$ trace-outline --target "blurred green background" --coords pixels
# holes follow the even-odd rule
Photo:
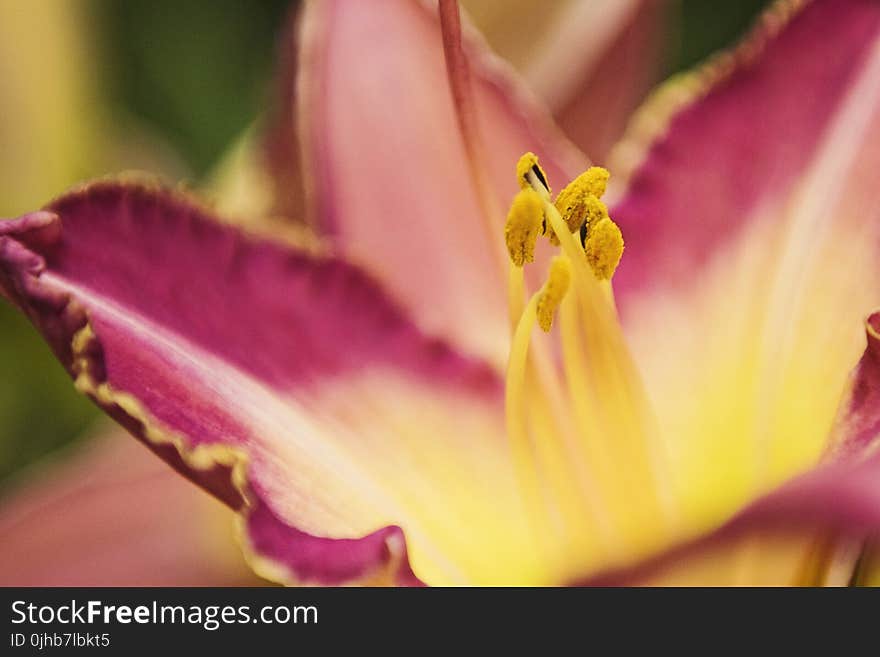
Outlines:
[[[286,0],[47,0],[77,7],[83,40],[92,52],[85,72],[95,96],[101,100],[103,115],[116,117],[119,125],[132,127],[132,143],[145,139],[164,144],[146,163],[160,162],[162,170],[199,182],[235,138],[254,120],[267,97],[277,34],[290,7]],[[24,319],[0,300],[0,485],[13,473],[48,452],[79,437],[97,415],[93,405],[75,393],[68,378]],[[718,2],[711,0],[681,0],[678,5],[678,25],[668,64],[669,72],[689,67],[740,35],[765,3],[761,0]],[[0,217],[22,211],[0,196]],[[27,0],[0,0],[0,8],[7,10],[28,5]],[[12,54],[0,51],[6,58],[26,57],[27,43]],[[62,136],[78,128],[74,125],[61,123]],[[3,96],[0,77],[0,110]]]

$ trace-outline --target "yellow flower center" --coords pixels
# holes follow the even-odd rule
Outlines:
[[[536,537],[535,549],[542,551],[550,579],[557,575],[552,564],[579,564],[586,568],[595,563],[628,559],[656,546],[667,535],[671,525],[671,493],[666,478],[667,465],[638,374],[630,358],[618,320],[610,281],[623,252],[623,237],[601,200],[610,174],[604,169],[593,166],[575,179],[553,201],[549,183],[534,154],[526,153],[515,168],[522,190],[514,197],[504,234],[510,256],[509,297],[512,337],[506,380],[506,420],[513,460],[524,503]],[[525,301],[524,265],[535,262],[538,237],[544,236],[560,250],[550,261],[546,282]],[[534,334],[535,323],[551,335]],[[559,330],[551,333],[557,314]]]

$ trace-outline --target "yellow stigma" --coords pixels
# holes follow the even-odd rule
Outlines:
[[[620,261],[624,248],[624,243],[620,229],[611,219],[606,216],[592,226],[584,245],[585,256],[598,280],[609,280],[613,275]]]
[[[555,256],[551,262],[548,278],[538,297],[536,310],[538,323],[545,332],[549,332],[552,326],[556,310],[562,301],[568,289],[571,278],[571,270],[568,258],[564,256]]]
[[[522,189],[526,189],[532,187],[529,177],[529,173],[533,173],[543,185],[549,193],[550,189],[549,183],[545,173],[539,164],[537,156],[533,152],[528,152],[521,156],[516,165],[516,173],[519,184]]]
[[[610,174],[606,169],[599,167],[591,167],[567,185],[558,196],[555,202],[556,208],[568,226],[571,232],[577,231],[583,223],[585,219],[589,220],[586,213],[590,210],[595,211],[597,207],[596,202],[604,194]]]
[[[527,262],[534,262],[534,252],[538,236],[543,230],[544,221],[543,214],[543,203],[538,193],[529,187],[517,193],[509,211],[505,228],[505,240],[511,260],[516,266],[521,267]]]

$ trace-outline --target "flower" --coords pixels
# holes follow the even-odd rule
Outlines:
[[[125,180],[95,182],[65,195],[42,210],[0,224],[0,288],[36,324],[82,391],[175,467],[241,513],[242,535],[251,564],[262,576],[284,582],[433,584],[685,581],[803,583],[872,581],[873,538],[880,528],[880,464],[876,452],[880,404],[880,314],[860,323],[880,295],[871,275],[877,247],[876,194],[870,182],[877,160],[880,6],[866,0],[776,4],[742,47],[660,90],[606,167],[626,188],[604,192],[604,176],[560,136],[540,107],[467,30],[462,39],[454,2],[440,2],[442,40],[435,13],[406,0],[369,4],[337,0],[308,5],[302,21],[298,102],[309,218],[322,239],[298,244],[232,227],[183,194]],[[502,207],[517,199],[508,236],[518,249],[505,249]]]

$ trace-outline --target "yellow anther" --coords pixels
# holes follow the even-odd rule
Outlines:
[[[526,188],[517,193],[509,211],[505,228],[505,240],[511,260],[515,265],[521,267],[526,263],[534,261],[534,253],[537,239],[544,227],[543,202],[539,194],[531,188]]]
[[[566,256],[555,256],[551,262],[548,279],[541,290],[538,297],[536,311],[538,323],[545,332],[549,332],[552,326],[556,310],[561,303],[569,287],[571,276],[570,262]]]
[[[584,208],[584,219],[583,224],[585,227],[584,235],[588,238],[592,230],[592,228],[604,219],[608,219],[609,217],[607,206],[595,196],[591,195],[585,199]]]
[[[555,202],[555,206],[572,232],[578,230],[585,220],[589,204],[594,204],[604,194],[610,174],[606,169],[599,167],[591,167],[566,186],[558,196]]]
[[[610,175],[609,171],[602,167],[592,166],[572,182],[578,182],[583,187],[585,192],[594,196],[600,198],[604,195]]]
[[[525,189],[532,186],[528,178],[528,173],[533,172],[549,193],[550,191],[549,182],[543,170],[538,163],[538,158],[533,152],[528,152],[521,156],[517,163],[516,170],[517,179],[521,188]]]
[[[592,227],[584,245],[585,256],[597,278],[601,280],[609,280],[613,275],[620,261],[624,248],[624,242],[620,229],[611,219],[606,217],[597,222]]]

